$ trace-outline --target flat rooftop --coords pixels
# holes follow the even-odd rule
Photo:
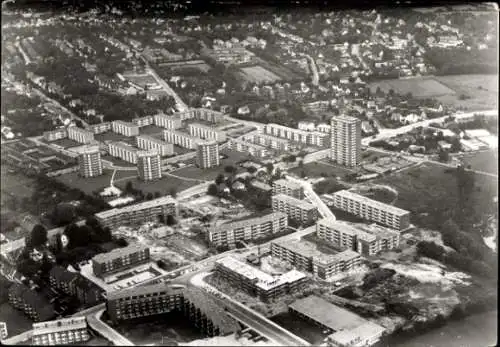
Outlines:
[[[360,326],[367,322],[365,319],[345,309],[331,303],[317,296],[312,295],[296,301],[289,305],[289,308],[294,310],[307,317],[325,326],[334,331],[346,330],[350,330]]]
[[[140,244],[132,244],[128,246],[123,248],[117,248],[107,253],[102,253],[98,254],[92,258],[93,261],[98,262],[104,262],[108,261],[112,259],[118,258],[134,253],[146,250],[149,248]]]
[[[367,321],[359,326],[349,330],[338,331],[330,335],[329,334],[329,339],[338,344],[343,345],[349,345],[355,340],[359,339],[360,341],[369,340],[373,337],[381,335],[385,330],[385,328],[370,321]]]
[[[296,198],[283,194],[278,194],[273,196],[272,195],[272,200],[277,200],[285,202],[290,205],[298,207],[304,210],[312,210],[317,208],[316,206],[303,200],[296,199]]]
[[[35,336],[49,333],[53,333],[63,331],[79,329],[86,329],[87,327],[86,317],[73,317],[71,318],[67,318],[56,320],[37,323],[33,323],[33,336]]]
[[[317,225],[322,225],[329,228],[339,231],[344,234],[347,234],[351,236],[356,236],[368,242],[372,242],[376,240],[376,236],[361,229],[342,222],[337,221],[329,218],[322,218],[324,219],[318,220]]]
[[[170,196],[165,196],[153,200],[147,201],[132,205],[127,206],[120,208],[116,208],[108,210],[95,214],[96,217],[103,219],[119,214],[136,212],[145,209],[147,209],[168,204],[177,204],[176,200]]]
[[[276,180],[273,184],[273,186],[276,185],[285,186],[290,188],[291,189],[303,189],[302,185],[293,181],[288,180],[284,179],[278,179],[280,180]]]
[[[173,145],[170,143],[166,142],[162,140],[149,135],[143,134],[136,137],[139,138],[149,141],[162,145]]]
[[[183,288],[175,288],[168,285],[164,283],[158,283],[158,284],[139,286],[111,292],[107,294],[107,300],[117,300],[122,298],[126,298],[134,296],[151,294],[164,292],[173,295],[178,294],[182,292]]]
[[[137,127],[139,126],[131,122],[127,122],[122,120],[116,120],[111,123],[119,124],[129,127]]]
[[[275,220],[278,220],[282,218],[287,218],[287,214],[280,212],[274,212],[276,213],[271,213],[263,216],[232,222],[222,224],[216,227],[218,230],[222,231],[234,229],[242,227],[264,223]]]
[[[129,144],[122,141],[115,141],[109,143],[109,146],[113,146],[121,148],[126,150],[129,151],[137,152],[138,150],[139,149]]]
[[[406,210],[387,204],[380,202],[346,190],[342,190],[332,193],[333,197],[337,196],[344,197],[353,201],[356,201],[370,206],[393,214],[399,216],[410,214],[410,212]]]
[[[337,121],[341,121],[351,123],[355,123],[362,122],[357,118],[345,115],[340,115],[332,118],[332,122]]]

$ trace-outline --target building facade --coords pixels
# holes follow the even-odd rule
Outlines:
[[[168,215],[178,216],[178,205],[176,200],[170,196],[165,196],[153,200],[147,201],[132,205],[127,206],[120,208],[116,208],[97,213],[95,216],[102,226],[113,228],[120,225],[135,224],[150,222],[166,221]]]
[[[139,126],[136,124],[119,120],[112,122],[112,131],[118,134],[120,134],[129,137],[134,136],[138,136],[139,134]]]
[[[90,338],[87,325],[86,317],[75,317],[71,318],[68,318],[38,323],[33,324],[32,345],[44,345],[48,346],[57,345],[62,345],[82,343],[88,341]]]
[[[45,140],[49,142],[55,141],[61,139],[67,138],[68,136],[68,132],[66,128],[59,128],[61,129],[57,129],[49,131],[45,131],[43,134],[44,141]]]
[[[205,140],[212,141],[222,142],[226,140],[226,136],[225,132],[221,131],[214,127],[201,124],[197,123],[191,123],[188,127],[190,135],[194,137],[200,138]]]
[[[136,137],[136,146],[141,149],[146,150],[157,150],[161,157],[175,154],[174,153],[174,148],[173,144],[161,140],[148,135],[141,135]]]
[[[318,210],[316,206],[303,200],[300,200],[284,194],[272,195],[272,205],[273,211],[278,212],[283,212],[287,214],[289,218],[297,222],[304,224],[310,224],[314,222],[318,219]]]
[[[7,322],[0,322],[0,341],[1,341],[7,338],[8,334]]]
[[[95,275],[102,278],[110,274],[132,267],[145,263],[150,262],[150,252],[149,248],[138,244],[132,244],[124,248],[118,248],[111,251],[112,252],[98,254],[92,258],[92,266]]]
[[[275,234],[285,230],[288,226],[288,219],[286,213],[272,213],[261,217],[227,223],[217,226],[215,226],[209,230],[209,241],[212,246],[222,246],[230,248],[235,248],[238,241],[249,241]]]
[[[68,138],[82,144],[88,144],[94,141],[94,133],[90,131],[74,126],[72,126],[67,128],[68,134]]]
[[[214,141],[212,142],[199,143],[197,150],[197,163],[198,167],[205,169],[207,168],[216,167],[220,165],[219,151],[219,146],[217,142]]]
[[[111,122],[104,122],[102,123],[90,125],[90,130],[95,134],[99,134],[111,131],[112,127],[112,126]]]
[[[154,123],[156,126],[168,129],[177,129],[182,127],[182,121],[181,117],[177,116],[173,116],[164,114],[158,114],[154,116]]]
[[[228,141],[228,148],[235,151],[248,153],[253,156],[260,158],[267,157],[269,153],[266,147],[256,144],[233,138]]]
[[[137,151],[137,166],[139,178],[143,181],[151,181],[160,179],[162,176],[161,158],[158,152],[154,150],[149,151]]]
[[[79,173],[81,177],[94,177],[102,175],[103,170],[100,151],[99,146],[88,146],[79,153],[78,157],[79,169]]]
[[[346,190],[342,190],[332,194],[334,207],[368,220],[373,221],[397,230],[402,230],[407,229],[410,225],[410,212],[396,207],[392,205],[386,204],[380,202],[351,192]]]
[[[172,143],[181,147],[189,149],[196,149],[199,143],[204,143],[201,139],[190,135],[186,133],[170,129],[168,129],[163,132],[164,137],[164,141],[169,142],[167,143]]]
[[[146,116],[142,117],[133,119],[132,123],[138,126],[139,127],[143,127],[151,125],[155,124],[154,123],[154,116]]]
[[[279,151],[290,151],[290,144],[288,140],[269,135],[263,134],[252,134],[254,135],[244,136],[243,139],[248,140],[256,144],[270,148]]]
[[[358,119],[353,117],[342,115],[343,116],[333,117],[331,121],[331,159],[337,163],[349,167],[355,167],[361,162],[361,121]]]
[[[43,297],[26,286],[18,283],[15,283],[9,287],[8,294],[8,300],[10,305],[19,310],[23,311],[25,315],[35,322],[50,320],[55,317],[54,307]]]
[[[209,109],[203,108],[194,108],[193,110],[192,108],[194,118],[199,120],[203,120],[212,123],[216,124],[221,122],[225,119],[223,113]]]
[[[305,197],[303,188],[300,184],[284,179],[280,179],[273,182],[273,195],[284,194],[295,198],[301,200]]]
[[[276,124],[273,123],[265,124],[264,131],[265,134],[287,139],[294,142],[300,143],[304,145],[308,143],[309,132],[304,130],[296,129]]]
[[[125,161],[133,164],[137,164],[137,155],[138,149],[124,142],[118,141],[120,142],[110,142],[108,145],[108,151],[111,156],[119,158]]]

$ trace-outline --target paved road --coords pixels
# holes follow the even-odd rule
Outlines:
[[[90,327],[98,332],[107,339],[112,342],[116,345],[121,346],[134,346],[134,343],[127,339],[127,338],[120,334],[114,329],[100,319],[105,310],[106,309],[102,309],[97,312],[93,314],[87,316],[87,321]]]
[[[317,206],[319,212],[323,218],[328,218],[333,220],[337,220],[335,216],[328,206],[323,202],[313,189],[311,184],[304,180],[288,175],[287,174],[286,178],[291,181],[295,182],[301,185],[304,189],[304,194],[311,200],[313,204]]]

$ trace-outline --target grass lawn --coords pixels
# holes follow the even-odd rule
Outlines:
[[[489,150],[487,151],[465,155],[463,159],[467,165],[471,165],[471,168],[475,170],[486,172],[494,174],[498,174],[498,150]]]
[[[62,139],[50,142],[46,142],[46,143],[51,144],[53,144],[61,146],[64,148],[69,148],[74,147],[82,145],[76,141],[72,140],[68,138],[63,138],[65,139]]]
[[[87,178],[83,178],[79,176],[77,172],[76,172],[54,177],[59,181],[69,186],[69,187],[76,188],[81,190],[88,195],[92,195],[93,191],[97,190],[101,191],[105,187],[109,186],[111,180],[112,172],[114,171],[108,170],[103,170],[103,175],[95,177]]]
[[[142,127],[141,127],[139,131],[141,135],[151,135],[149,136],[156,135],[160,135],[161,138],[163,138],[163,132],[164,128],[156,126],[157,125],[150,125]]]
[[[107,141],[122,141],[130,144],[135,145],[135,137],[131,136],[132,137],[129,137],[109,131],[108,132],[97,134],[94,136],[95,140],[102,142]]]
[[[301,337],[313,345],[320,345],[323,341],[327,334],[323,334],[322,328],[315,324],[310,321],[301,318],[289,312],[285,312],[274,316],[269,319],[298,336]]]
[[[128,167],[132,167],[136,166],[136,165],[118,158],[114,157],[110,155],[106,155],[101,157],[102,159],[110,162],[117,166]]]
[[[353,173],[354,171],[339,165],[327,162],[325,158],[325,162],[321,161],[305,164],[302,168],[298,167],[289,170],[289,172],[293,173],[300,176],[303,169],[306,177],[323,177],[322,174],[334,177],[339,176],[342,178],[347,174]]]
[[[171,189],[175,189],[178,193],[193,186],[197,185],[197,183],[193,181],[188,181],[173,177],[169,176],[163,176],[160,180],[152,182],[144,182],[138,179],[136,175],[127,180],[123,180],[115,183],[118,188],[124,190],[127,182],[132,182],[133,187],[141,190],[145,193],[152,193],[159,192],[163,195],[170,194]]]
[[[3,303],[0,307],[0,321],[7,323],[8,335],[10,337],[14,336],[31,329],[33,323],[22,311],[14,309],[11,305],[7,303]]]
[[[366,163],[370,163],[375,161],[379,159],[380,158],[389,156],[389,154],[371,150],[364,150],[361,155],[361,161]]]
[[[424,78],[401,79],[391,79],[369,84],[370,88],[374,93],[379,86],[384,92],[388,93],[391,88],[398,94],[404,95],[410,92],[414,97],[421,98],[434,97],[448,95],[454,96],[457,93],[452,89],[441,83],[437,79],[430,77],[422,77]]]
[[[32,188],[35,184],[33,180],[20,174],[15,174],[9,173],[6,166],[2,166],[1,169],[1,185],[0,185],[2,193],[10,193],[15,194],[18,198],[27,197],[31,197],[33,192]]]

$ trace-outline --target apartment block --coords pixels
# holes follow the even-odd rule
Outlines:
[[[102,294],[103,290],[95,284],[85,277],[78,273],[68,271],[68,270],[60,266],[53,266],[49,274],[49,281],[51,287],[64,293],[70,296],[76,297],[80,302],[86,306],[93,306],[101,302],[103,298]]]
[[[150,252],[149,248],[138,244],[132,244],[124,248],[118,248],[106,253],[100,253],[92,258],[92,265],[94,274],[99,277],[103,278],[110,274],[148,262],[150,259]]]
[[[230,139],[228,142],[228,148],[235,151],[248,153],[253,156],[260,158],[267,157],[269,153],[266,147],[238,139]]]
[[[136,137],[136,146],[141,149],[146,150],[156,150],[162,157],[172,155],[174,154],[174,144],[166,142],[148,135],[140,135]]]
[[[263,134],[253,134],[246,137],[244,135],[243,139],[247,140],[247,139],[256,144],[270,148],[279,151],[290,151],[290,144],[288,140],[269,135]]]
[[[22,284],[15,283],[8,288],[8,298],[9,304],[15,308],[24,312],[29,318],[35,322],[50,320],[55,317],[54,307],[43,297],[36,292],[31,290],[30,288]]]
[[[103,170],[100,151],[99,146],[87,146],[78,154],[79,172],[80,176],[85,178],[90,177],[94,177],[102,175]]]
[[[205,169],[207,168],[216,167],[220,165],[219,151],[219,146],[217,142],[213,141],[211,142],[207,142],[198,144],[197,153],[197,163],[198,167]]]
[[[264,131],[265,134],[287,139],[291,141],[303,144],[308,144],[308,139],[309,133],[308,131],[296,129],[276,124],[273,123],[265,124]]]
[[[339,273],[351,270],[361,265],[361,258],[360,254],[351,250],[344,250],[334,254],[327,254],[318,250],[316,245],[311,242],[304,240],[286,240],[284,241],[273,241],[271,244],[271,252],[272,256],[289,263],[298,269],[309,272],[322,279],[327,280]]]
[[[61,129],[50,130],[52,131],[47,131],[43,132],[43,139],[49,142],[55,141],[61,139],[67,138],[68,136],[68,132],[66,128],[59,128]]]
[[[209,109],[203,108],[194,108],[193,110],[192,108],[194,118],[196,119],[205,121],[216,124],[221,122],[225,119],[223,113]]]
[[[188,109],[188,110],[181,112],[176,112],[172,115],[175,117],[177,117],[181,119],[182,120],[193,119],[194,117],[194,110],[192,109]]]
[[[162,176],[161,158],[157,150],[153,150],[149,151],[137,151],[137,166],[139,178],[143,181],[151,181],[160,179]]]
[[[288,219],[286,214],[278,212],[279,213],[273,213],[260,217],[227,223],[221,225],[215,226],[209,230],[209,241],[212,246],[224,246],[230,248],[235,248],[238,241],[249,241],[257,239],[281,232],[288,227]]]
[[[1,341],[7,338],[8,334],[7,322],[0,322],[0,341]]]
[[[199,138],[207,140],[212,141],[222,142],[226,140],[226,136],[225,132],[221,131],[214,127],[201,124],[197,123],[191,123],[188,127],[190,135]]]
[[[168,129],[177,129],[182,127],[182,120],[180,116],[175,116],[163,114],[158,114],[154,116],[154,124],[157,126],[162,127]]]
[[[88,144],[94,141],[94,133],[90,131],[74,126],[72,126],[67,128],[68,134],[68,138],[82,144]]]
[[[48,346],[57,345],[62,345],[82,343],[88,341],[90,338],[87,325],[86,317],[74,317],[70,318],[66,318],[57,320],[38,323],[34,323],[33,326],[32,345],[44,345]]]
[[[111,156],[119,158],[125,161],[133,164],[137,164],[137,155],[138,149],[122,141],[116,142],[110,142],[108,145],[108,151]]]
[[[153,200],[147,201],[132,205],[127,206],[120,208],[116,208],[97,213],[95,216],[102,226],[113,228],[121,225],[134,224],[142,224],[148,222],[165,222],[168,215],[178,216],[178,210],[177,201],[173,198],[169,196],[165,196]]]
[[[300,200],[284,194],[278,194],[272,196],[272,205],[273,211],[278,212],[283,212],[287,214],[289,218],[297,222],[304,224],[310,224],[314,222],[318,219],[318,210],[316,206],[303,200]]]
[[[112,131],[116,133],[121,134],[128,137],[134,136],[138,136],[139,134],[139,126],[133,123],[119,120],[112,122]]]
[[[215,261],[215,270],[217,275],[252,295],[264,301],[274,298],[278,298],[284,294],[294,292],[301,289],[308,280],[307,276],[303,273],[296,270],[292,270],[278,276],[274,276],[267,273],[244,262],[238,260],[231,256],[230,256]]]
[[[142,117],[136,118],[132,120],[132,123],[138,126],[139,127],[143,127],[151,125],[155,124],[154,123],[154,116],[146,116]]]
[[[337,163],[349,167],[355,167],[361,162],[361,122],[358,118],[342,115],[337,117],[333,117],[331,121],[331,159]]]
[[[163,133],[165,141],[184,148],[191,149],[196,149],[199,144],[205,142],[197,137],[192,136],[186,133],[170,129],[166,129]]]
[[[329,147],[330,143],[330,134],[325,133],[317,131],[310,133],[308,139],[308,144],[319,147],[325,148]]]
[[[396,207],[392,205],[386,204],[380,202],[346,190],[342,190],[332,194],[334,207],[350,213],[370,221],[373,221],[397,230],[403,230],[408,228],[410,224],[410,212]]]
[[[273,182],[273,195],[284,194],[295,198],[301,200],[305,198],[303,187],[299,184],[295,182],[284,179],[280,179]]]
[[[112,126],[111,122],[104,122],[98,124],[90,125],[90,130],[95,134],[99,134],[111,131],[112,127]]]

